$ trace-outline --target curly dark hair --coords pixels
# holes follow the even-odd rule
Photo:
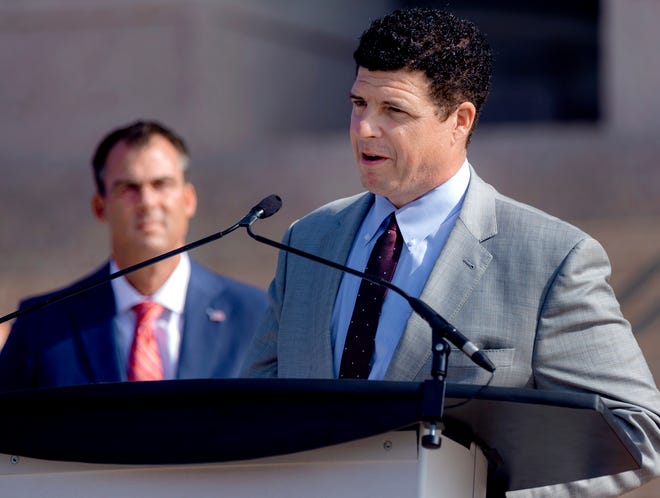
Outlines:
[[[184,173],[187,171],[189,162],[189,154],[187,146],[183,138],[178,135],[173,131],[160,123],[155,121],[136,121],[126,126],[113,130],[104,137],[97,146],[92,158],[92,165],[95,185],[98,193],[105,196],[104,172],[105,164],[110,153],[116,144],[122,141],[131,146],[138,147],[145,145],[153,135],[160,135],[167,139],[176,149],[179,153],[181,157],[181,163]]]
[[[475,125],[489,92],[492,70],[492,52],[486,37],[472,22],[461,19],[448,12],[429,8],[413,8],[406,10],[397,10],[382,18],[375,20],[361,36],[353,56],[358,68],[363,67],[371,71],[394,71],[403,69],[424,72],[431,82],[431,96],[446,117],[454,111],[460,103],[467,101],[472,102],[476,109]]]

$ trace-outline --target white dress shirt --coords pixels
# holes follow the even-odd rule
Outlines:
[[[158,291],[151,296],[143,296],[132,286],[124,276],[115,279],[111,281],[116,303],[116,313],[114,321],[114,330],[120,365],[124,365],[122,376],[126,377],[126,369],[134,335],[136,318],[132,308],[141,301],[152,300],[162,305],[164,310],[157,320],[155,333],[158,344],[163,366],[164,379],[176,379],[180,345],[183,331],[183,314],[191,267],[188,255],[184,253],[174,271]],[[118,268],[115,262],[111,261],[110,272],[117,272]]]
[[[384,222],[394,211],[404,242],[392,283],[412,296],[419,297],[434,265],[443,248],[456,221],[470,180],[470,168],[467,159],[453,177],[420,198],[398,209],[384,197],[376,196],[375,201],[356,235],[347,262],[347,266],[363,271],[376,240],[385,229]],[[377,329],[375,347],[369,379],[383,379],[411,313],[408,303],[392,291],[387,291]],[[353,310],[361,279],[344,273],[336,299],[331,324],[333,348],[334,375],[338,376],[346,334]]]

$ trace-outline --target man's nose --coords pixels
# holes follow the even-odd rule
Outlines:
[[[143,184],[145,185],[141,185],[138,191],[140,205],[151,205],[155,204],[158,198],[158,192],[153,186],[148,184]]]
[[[377,137],[380,133],[380,127],[375,117],[370,112],[365,112],[360,115],[353,117],[352,124],[356,135],[361,138]]]

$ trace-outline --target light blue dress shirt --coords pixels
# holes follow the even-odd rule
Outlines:
[[[114,321],[114,327],[120,365],[127,366],[135,330],[135,314],[132,310],[133,306],[146,299],[152,300],[162,305],[164,309],[162,314],[157,319],[154,333],[159,346],[159,350],[162,362],[164,379],[176,379],[177,369],[184,324],[183,317],[185,302],[191,271],[191,265],[188,254],[184,253],[180,258],[178,265],[162,286],[151,296],[142,296],[128,281],[125,276],[120,277],[111,281],[116,303],[116,315]],[[111,261],[111,274],[119,270],[115,262]]]
[[[466,160],[457,173],[447,181],[418,199],[398,209],[385,198],[378,195],[358,231],[347,261],[347,266],[363,271],[376,240],[385,229],[384,222],[394,211],[404,242],[392,283],[412,296],[419,297],[435,263],[441,252],[457,219],[470,179],[470,164]],[[375,347],[369,379],[383,379],[412,311],[406,300],[392,291],[387,291],[377,330]],[[361,279],[345,273],[340,285],[332,315],[331,328],[333,348],[334,374],[338,376],[345,339]]]

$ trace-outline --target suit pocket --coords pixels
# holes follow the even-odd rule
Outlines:
[[[482,385],[487,383],[491,377],[491,373],[477,365],[466,355],[462,351],[452,348],[449,358],[446,380],[451,383],[477,384]],[[494,381],[496,385],[500,380],[504,379],[508,382],[513,380],[516,375],[514,365],[515,348],[508,348],[504,349],[481,349],[489,358],[496,368]],[[522,378],[515,381],[517,386],[520,382],[523,386],[526,380]]]
[[[487,355],[496,368],[503,368],[512,367],[515,353],[515,348],[506,348],[504,349],[481,349],[481,351]],[[449,361],[449,369],[454,368],[482,368],[477,365],[465,354],[459,349],[452,347],[450,352]]]

